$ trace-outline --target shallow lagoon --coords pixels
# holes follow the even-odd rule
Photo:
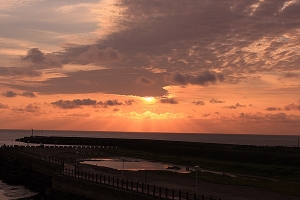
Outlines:
[[[128,170],[132,171],[145,170],[164,170],[176,172],[181,173],[187,173],[191,172],[188,169],[187,171],[185,166],[172,165],[172,164],[157,162],[153,162],[145,160],[133,158],[94,158],[96,159],[91,159],[85,160],[79,163],[86,164],[100,166],[111,168],[119,170]],[[167,169],[168,167],[171,168],[177,167],[176,166],[180,168],[181,169]]]

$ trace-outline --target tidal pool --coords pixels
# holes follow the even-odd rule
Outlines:
[[[145,160],[133,158],[104,158],[98,159],[100,158],[94,158],[96,159],[91,159],[85,160],[79,163],[86,164],[100,166],[111,168],[119,170],[128,170],[132,171],[145,170],[164,170],[176,172],[181,173],[187,173],[191,172],[185,168],[187,167],[165,163],[157,162],[153,162]]]

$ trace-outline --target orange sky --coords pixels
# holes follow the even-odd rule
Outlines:
[[[23,1],[13,0],[8,2],[0,0],[0,23],[1,27],[0,36],[0,129],[83,130],[212,133],[294,134],[300,135],[300,22],[300,2],[293,0],[288,1],[258,0],[186,0],[147,1],[133,0],[88,0],[84,2],[71,0],[57,1],[27,0]]]

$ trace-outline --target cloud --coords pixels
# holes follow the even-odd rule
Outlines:
[[[21,60],[33,64],[29,66],[31,66],[35,68],[58,68],[63,67],[59,58],[53,54],[47,54],[41,51],[37,48],[33,48],[29,50],[28,50],[26,55],[25,56],[21,56]]]
[[[209,114],[203,114],[202,117],[209,117],[211,115]]]
[[[27,105],[24,109],[24,107],[17,108],[17,107],[12,108],[13,113],[14,112],[16,112],[25,113],[23,112],[30,113],[38,113],[40,110],[41,109],[40,106],[34,104],[31,104]]]
[[[98,101],[98,105],[100,105],[105,108],[109,107],[107,106],[112,106],[123,105],[123,103],[118,101],[119,100],[113,99],[115,100],[108,100],[104,102],[100,101],[99,103]]]
[[[33,98],[37,96],[32,92],[28,91],[27,91],[24,92],[19,95],[21,96]]]
[[[12,91],[8,91],[4,93],[2,93],[3,96],[11,98],[14,97],[16,97],[18,94]]]
[[[269,107],[265,109],[268,111],[278,111],[283,110],[281,108],[273,107]]]
[[[235,109],[243,107],[246,107],[246,105],[241,105],[240,103],[236,103],[236,105],[226,106],[225,106],[221,108]]]
[[[122,111],[120,109],[116,108],[115,109],[114,107],[113,112],[117,112]]]
[[[196,105],[202,106],[206,104],[205,103],[204,101],[193,101],[192,103]]]
[[[16,76],[33,77],[37,77],[41,75],[43,73],[34,70],[28,67],[0,67],[0,76],[5,76],[3,77],[12,76]]]
[[[210,103],[225,103],[225,101],[218,100],[213,98],[213,99],[210,100]]]
[[[57,107],[64,109],[69,109],[80,108],[82,106],[94,106],[98,103],[97,102],[96,100],[86,99],[81,99],[83,100],[77,99],[75,99],[71,101],[69,100],[60,100],[55,102],[51,102],[51,104]]]
[[[174,84],[183,85],[188,85],[188,84],[205,86],[209,84],[210,83],[216,83],[219,79],[219,81],[223,81],[224,79],[223,75],[212,72],[206,71],[196,75],[184,74],[177,71],[173,73],[168,77],[166,78],[167,80],[168,81]]]
[[[109,47],[105,49],[98,49],[98,47],[96,46],[91,46],[87,51],[82,53],[78,56],[78,60],[79,62],[84,64],[93,63],[102,63],[113,62],[121,60],[122,56],[121,55],[118,51],[113,49],[110,47]]]
[[[150,86],[156,83],[155,82],[155,81],[149,78],[142,76],[141,76],[135,81],[139,84],[141,84],[146,86]]]
[[[296,79],[300,78],[300,75],[298,73],[288,72],[284,74],[283,77],[286,78],[296,78]]]
[[[125,103],[127,105],[131,105],[136,101],[134,100],[130,99],[132,100],[126,100]]]
[[[154,73],[146,69],[118,68],[114,68],[110,69],[106,69],[86,71],[67,72],[64,77],[53,78],[41,81],[41,85],[18,85],[6,84],[9,86],[16,89],[27,91],[32,91],[37,92],[44,95],[55,94],[76,94],[95,93],[100,92],[110,94],[128,95],[139,96],[162,96],[167,94],[167,91],[163,87],[167,85],[164,81],[164,77],[165,73]],[[136,84],[135,80],[141,76],[147,77],[152,80],[156,79],[156,84],[150,85],[145,90],[145,86],[140,84]]]
[[[296,110],[300,111],[300,104],[297,105],[293,103],[291,104],[290,104],[284,107],[284,110],[288,111],[292,110]]]
[[[9,109],[9,106],[5,104],[0,103],[0,109]]]
[[[180,103],[173,98],[161,98],[160,101],[160,103],[167,104],[177,104]]]

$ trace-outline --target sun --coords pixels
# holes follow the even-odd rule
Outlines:
[[[148,103],[154,103],[155,99],[154,97],[143,97],[143,100],[147,102]]]

